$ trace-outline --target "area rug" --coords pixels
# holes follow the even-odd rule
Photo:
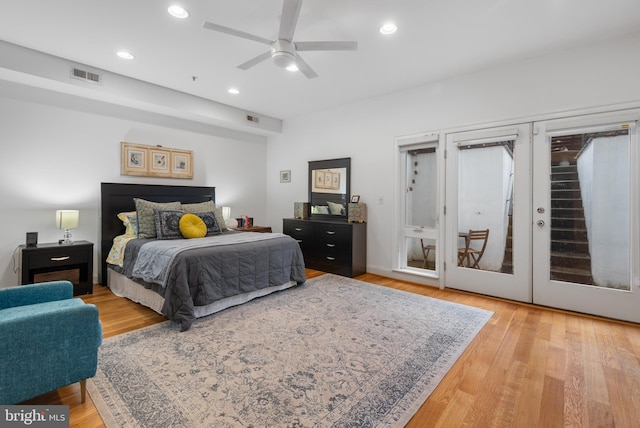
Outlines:
[[[402,427],[408,422],[490,317],[492,312],[328,274],[308,280],[303,284],[197,320],[189,331],[181,332],[178,324],[166,322],[105,340],[100,350],[97,375],[88,381],[88,391],[107,427]]]

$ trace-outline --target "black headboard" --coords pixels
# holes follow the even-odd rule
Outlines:
[[[166,185],[126,184],[116,183],[101,183],[101,225],[100,246],[98,256],[100,269],[98,273],[100,283],[107,286],[107,268],[106,259],[115,237],[124,233],[124,226],[117,216],[119,212],[135,211],[135,206],[133,198],[140,198],[156,202],[168,202],[179,201],[183,203],[195,203],[209,201],[215,202],[215,187]]]

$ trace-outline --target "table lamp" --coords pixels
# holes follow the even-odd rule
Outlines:
[[[73,243],[71,236],[70,229],[74,229],[78,227],[79,219],[79,210],[56,210],[56,225],[59,229],[63,229],[65,230],[63,239],[58,242],[61,244],[68,245]]]

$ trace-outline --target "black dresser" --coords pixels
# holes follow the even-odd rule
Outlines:
[[[283,232],[298,241],[304,256],[306,268],[308,268],[350,277],[357,276],[366,273],[366,223],[352,223],[333,221],[315,220],[283,219]]]

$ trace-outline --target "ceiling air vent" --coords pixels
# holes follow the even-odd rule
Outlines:
[[[71,70],[71,77],[78,79],[83,80],[94,83],[100,83],[101,79],[100,75],[96,73],[91,72],[74,67]]]
[[[259,117],[250,115],[247,115],[246,118],[248,119],[246,120],[257,124],[258,122],[259,124]]]

